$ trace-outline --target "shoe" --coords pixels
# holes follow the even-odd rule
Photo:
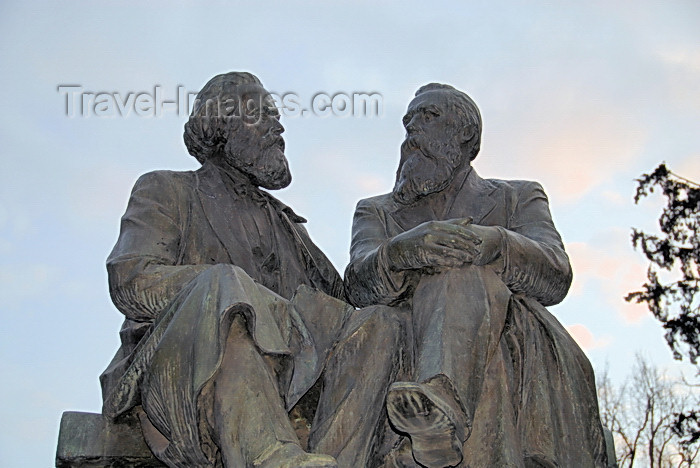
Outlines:
[[[397,446],[392,449],[386,456],[383,464],[380,468],[420,468],[414,459],[411,444],[408,437],[404,437]]]
[[[271,448],[267,450],[253,462],[253,468],[338,468],[338,463],[332,456],[305,452],[298,445],[291,443],[285,443]]]
[[[413,455],[418,463],[428,468],[440,468],[458,465],[462,460],[462,447],[465,440],[466,417],[455,398],[449,398],[448,391],[437,393],[430,385],[410,382],[396,382],[390,386],[387,397],[387,409],[389,420],[398,431],[408,434],[411,440]]]

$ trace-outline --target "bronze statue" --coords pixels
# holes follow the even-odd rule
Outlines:
[[[134,186],[117,243],[107,261],[111,296],[116,306],[126,317],[121,332],[122,346],[102,377],[104,415],[116,421],[138,419],[151,452],[170,467],[348,468],[375,467],[606,467],[607,461],[591,366],[580,348],[545,307],[562,301],[571,285],[571,268],[542,187],[534,182],[481,179],[470,165],[480,150],[481,115],[470,97],[450,86],[432,83],[419,89],[404,118],[406,136],[393,192],[360,201],[355,212],[350,263],[343,281],[303,228],[305,220],[266,191],[286,187],[291,181],[277,109],[257,77],[235,72],[214,76],[201,90],[185,128],[185,145],[203,167],[187,172],[157,171],[142,176]],[[311,389],[322,375],[323,388],[311,431],[309,454],[290,424],[288,413],[293,407],[315,408]]]
[[[290,423],[287,413],[316,380],[348,307],[343,301],[342,280],[332,265],[309,238],[302,224],[306,221],[263,189],[281,189],[291,182],[278,110],[258,79],[250,73],[226,73],[213,78],[201,89],[183,135],[189,152],[203,165],[199,170],[184,172],[158,171],[146,174],[137,181],[122,221],[119,238],[107,262],[111,297],[126,318],[121,331],[122,346],[101,379],[104,399],[103,414],[117,419],[127,414],[138,414],[148,446],[160,460],[172,467],[337,467],[332,456],[305,453]]]
[[[341,341],[332,353],[324,378],[324,388],[310,439],[314,450],[335,455],[341,467],[573,467],[607,467],[604,437],[599,417],[593,372],[588,359],[558,321],[544,308],[564,300],[573,276],[561,239],[552,221],[546,195],[537,182],[482,179],[470,165],[480,150],[481,116],[474,102],[464,93],[448,85],[431,83],[419,89],[403,118],[406,134],[393,192],[360,201],[355,211],[350,262],[345,273],[345,289],[350,302],[357,307],[384,306],[357,310],[347,322]]]

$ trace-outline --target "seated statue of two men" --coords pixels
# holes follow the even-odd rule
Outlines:
[[[183,134],[188,151],[202,164],[195,172],[154,171],[139,178],[132,192],[117,243],[107,261],[111,298],[125,317],[121,348],[101,378],[105,416],[138,415],[148,447],[169,467],[361,468],[366,467],[607,467],[592,368],[585,355],[545,306],[561,302],[571,285],[571,268],[542,187],[535,182],[482,179],[470,165],[479,152],[482,123],[478,108],[465,93],[442,83],[420,87],[404,116],[405,135],[394,191],[358,202],[353,225],[351,259],[343,279],[305,231],[305,220],[266,191],[286,187],[291,181],[278,109],[258,79],[253,74],[234,72],[215,76],[201,89]],[[301,443],[287,415],[313,388],[320,390],[307,445]]]

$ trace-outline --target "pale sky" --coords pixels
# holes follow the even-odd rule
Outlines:
[[[700,181],[700,3],[631,1],[548,2],[500,1],[448,2],[258,2],[251,6],[220,1],[196,2],[36,2],[3,1],[0,7],[0,86],[6,93],[0,120],[0,312],[4,324],[0,338],[0,421],[0,467],[45,467],[53,465],[60,415],[67,410],[99,412],[101,404],[98,377],[117,349],[121,319],[109,298],[104,262],[115,241],[131,187],[139,175],[154,169],[191,170],[198,166],[181,142],[185,117],[168,108],[158,116],[120,115],[114,109],[105,116],[66,116],[65,97],[57,86],[75,84],[92,93],[152,93],[157,86],[166,100],[175,98],[178,87],[195,92],[213,75],[234,70],[254,72],[271,92],[296,94],[305,107],[317,93],[380,93],[384,112],[377,117],[283,116],[288,157],[294,177],[291,187],[275,194],[308,220],[309,233],[342,273],[347,262],[352,214],[357,200],[391,190],[403,134],[401,118],[416,88],[431,81],[445,82],[469,93],[480,107],[484,122],[483,148],[474,166],[483,177],[539,180],[549,195],[553,216],[572,260],[576,280],[566,300],[551,310],[579,341],[597,370],[608,362],[615,379],[626,376],[638,351],[660,366],[676,369],[659,325],[642,307],[625,304],[623,296],[644,282],[646,263],[628,242],[631,226],[653,229],[661,207],[659,198],[634,206],[634,178],[665,160],[678,174]]]

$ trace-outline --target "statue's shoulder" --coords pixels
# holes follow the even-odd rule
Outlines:
[[[175,209],[175,207],[183,206],[190,203],[195,193],[198,184],[196,171],[184,171],[156,170],[144,174],[139,177],[132,188],[131,195],[131,199],[140,203],[154,204]]]
[[[543,191],[542,185],[537,181],[514,179],[516,180],[502,179],[483,179],[484,183],[488,184],[497,189],[506,190],[515,194],[521,194],[536,191]]]
[[[393,205],[394,201],[391,193],[387,193],[385,194],[377,195],[359,200],[357,204],[358,207],[363,206],[370,206],[383,207]]]
[[[134,189],[148,189],[150,188],[164,190],[169,190],[196,186],[197,175],[195,171],[183,171],[161,170],[155,170],[144,174],[139,177],[134,186]]]

